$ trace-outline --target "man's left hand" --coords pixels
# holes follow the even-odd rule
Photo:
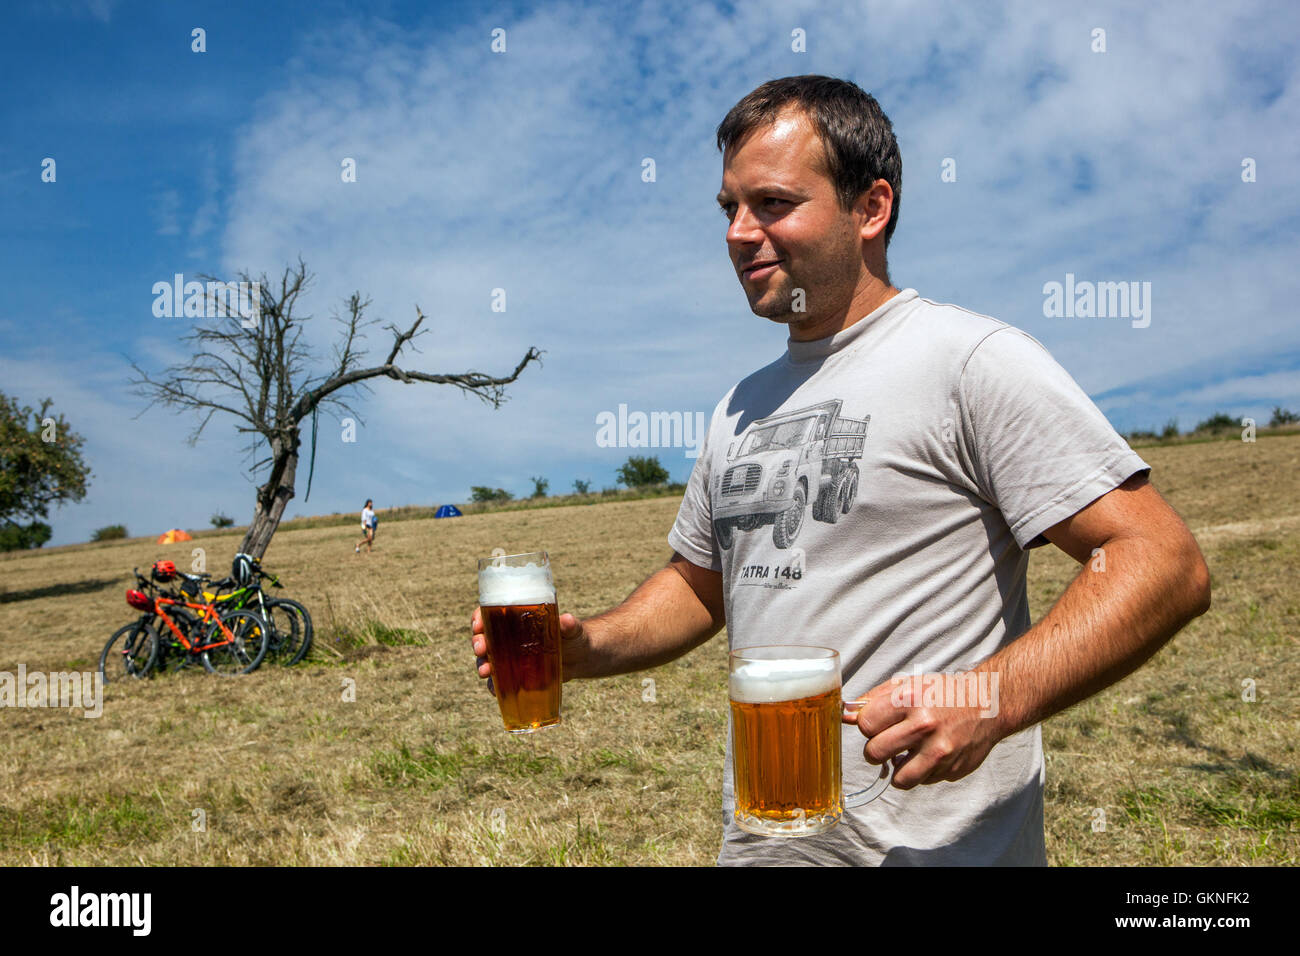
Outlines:
[[[922,706],[931,695],[924,693],[927,687],[944,688],[944,674],[921,674],[898,678],[876,686],[860,699],[866,702],[855,714],[846,714],[843,721],[856,725],[868,739],[863,752],[868,763],[878,765],[893,757],[893,786],[905,791],[919,785],[960,779],[978,768],[1003,735],[997,720],[996,683],[991,702],[986,696],[985,705],[946,706],[943,693],[937,695],[941,706]]]

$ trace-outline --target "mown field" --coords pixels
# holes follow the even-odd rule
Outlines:
[[[552,553],[563,610],[586,616],[616,603],[666,560],[676,497],[385,523],[372,556],[354,556],[352,527],[307,527],[278,533],[265,560],[315,616],[321,650],[303,665],[227,680],[195,671],[106,689],[102,718],[86,720],[79,710],[0,708],[0,864],[712,864],[718,849],[726,699],[725,636],[653,673],[565,685],[565,724],[546,733],[516,739],[502,732],[496,706],[474,673],[467,626],[475,600],[474,559],[499,547],[515,552],[544,547]],[[1139,449],[1154,467],[1153,480],[1194,529],[1213,571],[1213,607],[1131,678],[1046,722],[1048,854],[1053,865],[1291,864],[1300,859],[1300,700],[1300,435]],[[194,547],[203,547],[211,570],[227,566],[240,536],[230,532],[167,548],[136,540],[0,556],[0,672],[93,670],[108,634],[133,616],[121,598],[132,568],[166,556],[189,568]],[[1034,619],[1043,614],[1076,570],[1070,558],[1050,548],[1033,552],[1030,587]]]

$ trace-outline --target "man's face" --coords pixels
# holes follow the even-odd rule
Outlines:
[[[831,180],[822,170],[823,147],[810,122],[798,111],[784,111],[770,127],[756,129],[726,152],[719,203],[730,224],[726,236],[729,253],[754,313],[791,326],[791,334],[796,337],[836,323],[852,301],[863,267],[857,215],[840,210]],[[802,311],[797,311],[796,290],[802,290]]]

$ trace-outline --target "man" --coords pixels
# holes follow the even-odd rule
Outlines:
[[[562,615],[565,680],[625,673],[662,664],[705,642],[725,625],[733,648],[780,642],[833,646],[841,653],[845,698],[866,699],[855,723],[867,740],[863,759],[845,759],[845,790],[861,790],[893,759],[893,786],[826,833],[794,840],[753,837],[734,826],[731,743],[724,777],[724,839],[719,863],[1044,864],[1042,720],[1131,673],[1209,602],[1209,573],[1192,535],[1146,479],[1149,469],[1035,339],[1001,322],[898,290],[889,281],[885,250],[898,218],[901,162],[891,125],[874,99],[849,82],[810,75],[771,81],[740,100],[717,129],[725,166],[718,201],[729,223],[726,243],[752,310],[790,330],[785,355],[738,383],[718,404],[669,539],[674,557],[616,609],[584,621]],[[1051,542],[1084,565],[1043,621],[1030,628],[1026,592],[1027,550]],[[919,682],[894,678],[974,670],[997,696],[960,705],[914,694]],[[477,611],[471,629],[481,677],[489,674]]]

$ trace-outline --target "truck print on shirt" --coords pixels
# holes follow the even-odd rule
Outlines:
[[[714,529],[720,547],[730,551],[737,532],[749,532],[772,524],[773,542],[778,549],[789,549],[800,533],[810,501],[813,520],[834,524],[842,514],[847,514],[857,497],[859,478],[857,460],[862,457],[870,416],[857,420],[840,416],[842,401],[837,399],[755,421],[727,451],[727,461],[714,502]]]

